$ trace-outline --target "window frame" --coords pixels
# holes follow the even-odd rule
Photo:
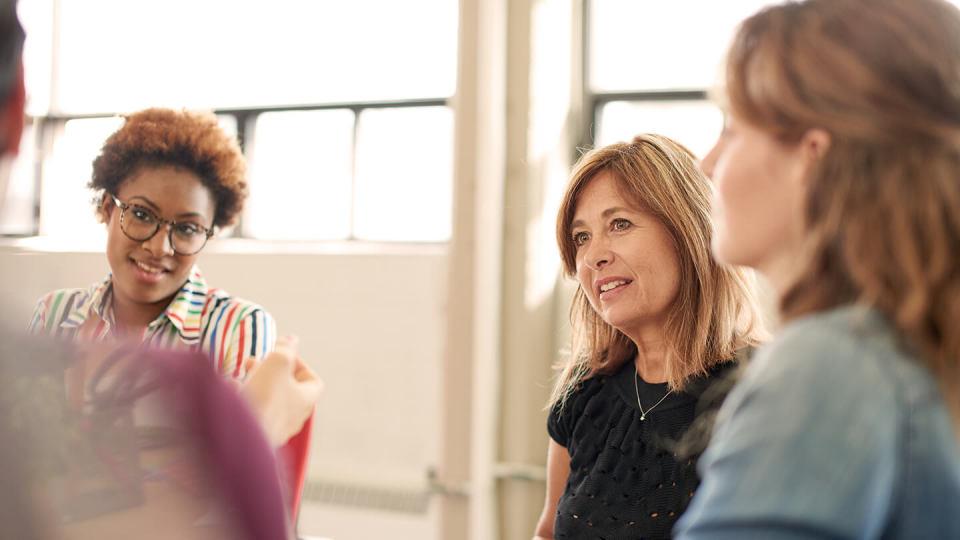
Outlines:
[[[441,107],[452,108],[452,98],[444,97],[423,98],[396,100],[367,101],[219,108],[210,109],[214,115],[231,117],[235,120],[237,140],[245,159],[249,159],[247,142],[255,137],[255,124],[258,116],[264,113],[332,110],[349,110],[353,115],[353,126],[350,145],[352,149],[352,168],[355,173],[357,164],[357,148],[359,133],[359,120],[363,111],[374,110],[416,108],[423,107]],[[35,125],[36,131],[32,142],[35,146],[34,161],[32,169],[33,197],[32,227],[28,233],[0,233],[0,238],[13,239],[40,236],[40,226],[44,161],[48,156],[56,133],[64,128],[67,121],[116,117],[125,113],[63,114],[53,113],[41,116],[27,116],[27,122]],[[448,240],[438,241],[416,240],[369,240],[358,238],[355,233],[356,227],[355,223],[357,178],[355,174],[351,180],[350,219],[350,230],[347,237],[330,240],[320,239],[307,241],[315,243],[420,244],[446,244]],[[229,237],[264,243],[285,242],[304,242],[301,240],[277,240],[252,238],[245,233],[241,214]]]
[[[582,36],[581,67],[581,89],[587,113],[587,119],[580,137],[578,148],[595,148],[596,138],[601,130],[600,122],[603,107],[612,102],[621,101],[639,103],[664,103],[681,101],[710,103],[708,89],[692,89],[672,90],[668,89],[625,91],[593,91],[590,79],[591,75],[590,62],[592,41],[590,16],[592,0],[583,0],[581,4],[581,32]]]

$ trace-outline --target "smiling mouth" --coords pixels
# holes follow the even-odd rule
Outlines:
[[[599,287],[599,291],[601,296],[605,293],[616,290],[633,282],[629,280],[616,280],[604,284]]]
[[[154,266],[135,260],[131,259],[134,264],[142,271],[148,274],[155,275],[160,275],[167,272],[167,270],[161,267]]]

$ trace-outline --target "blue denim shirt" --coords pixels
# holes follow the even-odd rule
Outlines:
[[[703,480],[690,506],[673,531],[677,537],[688,540],[711,539],[885,538],[960,539],[960,446],[935,379],[900,347],[891,328],[878,313],[848,306],[789,323],[775,341],[760,350],[719,412],[714,436],[698,467]]]

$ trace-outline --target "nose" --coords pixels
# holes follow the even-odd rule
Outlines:
[[[719,139],[707,154],[702,160],[700,164],[701,168],[707,177],[712,179],[719,152],[720,142]]]
[[[599,270],[610,264],[613,260],[614,255],[606,238],[601,235],[592,239],[586,247],[586,251],[584,255],[584,260],[589,267],[595,270]]]
[[[142,244],[145,249],[151,253],[154,257],[158,257],[166,255],[174,255],[174,251],[170,241],[170,229],[171,225],[164,223],[159,228],[156,233]]]

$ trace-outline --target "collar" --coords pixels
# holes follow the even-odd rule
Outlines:
[[[148,325],[148,331],[153,330],[168,320],[172,326],[176,328],[184,341],[193,342],[200,338],[202,312],[208,292],[208,287],[206,281],[198,267],[194,265],[188,278],[164,312]],[[111,301],[112,297],[112,282],[110,274],[104,280],[92,286],[83,300],[76,305],[60,326],[66,328],[76,328],[82,326],[92,314],[108,324],[112,324],[113,318]]]
[[[91,286],[84,297],[73,308],[60,326],[64,328],[77,328],[83,325],[92,313],[104,321],[112,321],[112,311],[111,307],[112,287],[111,275],[108,274],[104,280]]]
[[[152,329],[161,324],[166,319],[176,328],[184,341],[192,342],[200,339],[202,311],[207,299],[208,287],[205,279],[196,265],[192,268],[188,279],[162,314],[147,327]]]

